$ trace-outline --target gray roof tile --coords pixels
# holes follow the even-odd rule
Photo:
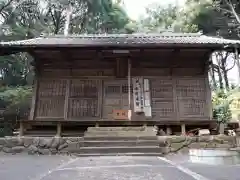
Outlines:
[[[157,45],[161,46],[170,45],[211,45],[215,46],[224,45],[235,45],[240,46],[240,40],[232,40],[214,37],[205,36],[197,33],[162,33],[160,34],[117,34],[85,35],[77,35],[65,36],[59,35],[55,36],[41,37],[33,39],[16,41],[4,42],[0,42],[0,47],[43,47],[47,46],[56,47],[69,47],[73,46],[77,47],[100,46],[132,46]]]

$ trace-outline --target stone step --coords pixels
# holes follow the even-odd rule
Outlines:
[[[149,134],[155,134],[156,136],[157,132],[155,131],[86,131],[85,134],[87,133],[88,134],[98,134],[96,135],[101,134],[99,135],[104,134],[129,134],[134,135]]]
[[[131,147],[115,146],[113,147],[83,147],[75,151],[78,151],[75,153],[88,154],[94,154],[99,153],[97,154],[108,153],[161,153],[163,149],[157,146],[139,146]]]
[[[106,132],[111,131],[141,131],[139,132],[149,130],[154,130],[154,128],[152,127],[148,127],[140,126],[138,127],[88,127],[87,131],[91,132],[95,131],[93,132],[98,131],[108,131]]]
[[[81,157],[92,157],[96,156],[94,157],[99,156],[153,156],[161,157],[164,155],[161,153],[94,153],[96,154],[87,153],[81,154],[77,153],[73,153],[74,156]]]
[[[120,140],[125,141],[129,141],[146,140],[158,140],[158,136],[84,136],[83,139],[85,141],[122,141]]]
[[[84,136],[156,136],[156,133],[154,132],[134,132],[130,131],[132,132],[86,132],[85,131]]]
[[[84,141],[83,146],[86,147],[104,147],[125,146],[129,147],[134,146],[132,147],[137,146],[158,146],[158,141],[156,140],[145,140],[129,141],[125,141],[119,140],[121,141]]]

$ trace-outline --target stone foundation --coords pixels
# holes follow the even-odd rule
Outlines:
[[[67,138],[55,137],[51,138],[41,137],[8,137],[6,138],[0,138],[0,151],[7,153],[11,153],[14,154],[18,153],[39,154],[47,154],[68,153],[72,153],[76,152],[79,148],[83,146],[83,138],[79,137],[75,137],[71,138],[71,137]]]
[[[0,138],[0,151],[2,152],[15,154],[17,153],[40,154],[62,154],[62,153],[66,154],[81,153],[80,149],[88,145],[86,141],[83,137],[55,137],[51,138],[43,137],[8,137],[4,138]],[[156,140],[159,147],[159,153],[165,154],[172,153],[187,151],[191,148],[194,149],[230,149],[234,148],[239,147],[238,142],[239,137],[234,137],[228,136],[221,135],[217,136],[208,136],[196,137],[174,136],[159,136]],[[128,141],[125,137],[125,139],[120,142]],[[136,140],[137,143],[140,140]],[[113,143],[117,144],[117,141]]]
[[[239,146],[240,146],[240,144],[237,143],[237,139],[239,139],[239,137],[228,136],[222,135],[217,135],[215,136],[204,136],[196,137],[178,136],[158,137],[159,143],[160,143],[160,147],[165,147],[165,154],[181,152],[188,152],[189,149],[223,149],[227,150],[235,148]]]

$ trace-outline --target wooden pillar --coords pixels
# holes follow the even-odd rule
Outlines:
[[[186,135],[186,128],[185,124],[181,124],[181,135]]]
[[[64,120],[67,120],[68,118],[68,109],[69,101],[70,87],[70,79],[68,79],[66,83],[66,92],[65,96],[64,109]]]
[[[24,124],[21,120],[20,122],[19,131],[19,136],[24,136]]]
[[[96,121],[95,127],[99,127],[99,123],[97,122]]]
[[[62,126],[60,122],[57,124],[57,132],[56,136],[59,137],[61,137],[62,131]]]
[[[128,59],[128,119],[131,120],[132,118],[131,102],[131,61],[132,60]]]
[[[98,114],[101,120],[102,118],[103,120],[103,112],[104,104],[103,106],[104,102],[103,100],[104,94],[104,80],[102,79],[100,79],[98,83],[99,83],[98,86]],[[103,76],[103,73],[100,73],[100,76]]]
[[[171,135],[172,133],[172,129],[169,127],[167,127],[166,130],[167,135]]]
[[[174,119],[178,121],[179,119],[179,106],[178,108],[179,103],[178,102],[179,100],[177,96],[177,78],[173,76],[172,78],[172,82],[173,86],[172,85],[173,91],[173,97],[172,101],[173,99],[174,114]]]
[[[211,94],[212,92],[210,87],[209,76],[208,77],[209,71],[209,64],[208,64],[210,62],[206,62],[208,63],[206,64],[204,66],[204,72],[205,80],[204,78],[205,84],[205,91],[206,89],[205,97],[206,101],[205,106],[206,108],[204,112],[205,112],[205,116],[210,118],[210,121],[213,117],[213,113],[212,115],[213,111],[212,104],[212,94]]]
[[[33,88],[33,94],[32,98],[31,107],[29,118],[29,120],[34,120],[36,107],[37,102],[36,104],[38,93],[38,85],[39,83],[37,78],[35,78]]]
[[[219,126],[219,134],[223,135],[224,134],[225,124],[224,123],[220,123]]]

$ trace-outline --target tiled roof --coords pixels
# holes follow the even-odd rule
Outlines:
[[[120,34],[116,35],[116,34],[107,35],[103,34],[99,35],[89,35],[55,36],[41,37],[33,39],[16,41],[4,42],[0,42],[0,47],[61,47],[86,47],[90,46],[93,47],[97,46],[120,47],[151,46],[160,46],[175,45],[179,46],[183,45],[190,46],[205,46],[203,45],[217,46],[218,47],[223,45],[236,46],[240,46],[240,40],[232,40],[206,36],[196,33],[185,33],[187,34],[179,33],[162,33],[160,34]]]

